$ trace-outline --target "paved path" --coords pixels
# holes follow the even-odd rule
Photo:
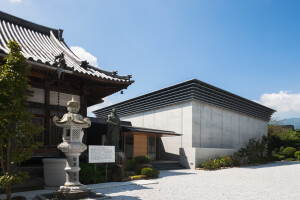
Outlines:
[[[234,168],[214,171],[188,170],[161,171],[161,178],[156,179],[157,184],[141,185],[132,185],[99,189],[96,190],[115,199],[138,200],[138,199],[153,200],[171,199],[172,200],[183,199],[190,200],[194,199],[207,200],[261,200],[296,200],[300,199],[300,166],[299,162],[277,162],[271,164],[242,168]]]
[[[160,178],[153,180],[144,180],[119,183],[109,183],[90,185],[90,188],[94,191],[102,193],[114,199],[137,200],[141,199],[146,200],[161,200],[165,199],[178,200],[191,200],[195,199],[200,200],[285,200],[296,200],[300,199],[300,162],[277,162],[275,163],[259,166],[235,168],[213,171],[191,170],[179,170],[161,171]],[[41,190],[23,193],[18,195],[24,195],[31,199],[37,193],[49,193],[49,191]]]

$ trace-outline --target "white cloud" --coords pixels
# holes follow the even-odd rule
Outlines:
[[[75,54],[76,55],[82,60],[87,60],[91,66],[99,67],[98,66],[97,58],[90,53],[88,52],[83,48],[79,46],[71,46],[70,48]]]
[[[21,0],[10,0],[11,3],[21,3],[23,1]]]
[[[108,106],[115,104],[113,102],[108,99],[108,97],[107,97],[103,99],[104,101],[103,103],[94,105],[87,108],[87,116],[91,117],[95,117],[95,115],[91,112]]]
[[[290,93],[287,91],[281,91],[278,93],[265,94],[261,95],[260,100],[256,101],[257,102],[261,104],[274,109],[277,111],[274,117],[283,118],[300,117],[300,93]]]

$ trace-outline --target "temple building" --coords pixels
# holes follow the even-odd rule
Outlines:
[[[103,98],[126,88],[134,82],[131,79],[131,75],[123,76],[118,75],[117,71],[109,72],[90,65],[87,61],[82,60],[73,53],[64,41],[62,30],[50,28],[30,22],[0,11],[0,61],[3,62],[3,58],[8,56],[9,50],[6,45],[11,40],[17,41],[22,48],[22,54],[27,58],[27,63],[31,65],[30,80],[30,88],[28,101],[29,103],[28,111],[34,115],[34,122],[39,124],[44,127],[44,132],[34,139],[43,143],[42,147],[34,152],[34,157],[59,157],[59,152],[56,146],[60,143],[62,130],[54,125],[52,120],[55,115],[62,116],[66,111],[66,104],[71,98],[72,94],[76,101],[80,102],[80,113],[85,117],[87,113],[87,107],[103,102]],[[86,133],[84,140],[86,143]]]
[[[159,151],[159,160],[179,160],[181,164],[188,168],[193,168],[198,167],[201,162],[209,158],[213,158],[219,155],[229,155],[240,149],[251,138],[261,139],[262,135],[267,135],[267,124],[271,116],[276,111],[269,108],[201,81],[196,79],[192,79],[175,85],[152,92],[111,106],[94,111],[95,115],[99,118],[105,118],[110,112],[113,107],[117,110],[121,120],[132,122],[132,126],[153,129],[158,129],[172,131],[182,136],[178,137],[156,137],[157,143],[155,151]],[[145,146],[149,145],[150,136],[139,143]]]

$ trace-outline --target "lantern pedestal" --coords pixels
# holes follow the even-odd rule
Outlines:
[[[80,186],[61,186],[59,190],[54,192],[54,196],[57,198],[62,199],[81,199],[85,198],[90,197],[91,194],[89,189],[86,186],[82,185]]]

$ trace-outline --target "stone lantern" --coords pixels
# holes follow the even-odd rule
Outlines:
[[[59,190],[55,192],[55,196],[58,198],[72,199],[77,198],[83,198],[89,196],[90,192],[88,188],[83,185],[79,182],[79,173],[80,169],[79,164],[79,157],[81,153],[87,149],[86,145],[82,143],[82,140],[84,133],[82,129],[87,128],[91,126],[91,122],[88,118],[84,118],[79,114],[77,114],[79,110],[79,103],[75,101],[72,96],[72,100],[67,102],[67,109],[69,112],[63,115],[64,116],[60,119],[56,115],[53,119],[56,126],[63,128],[63,137],[62,135],[63,142],[58,145],[58,149],[62,151],[66,156],[67,161],[65,170],[66,172],[66,182]]]

